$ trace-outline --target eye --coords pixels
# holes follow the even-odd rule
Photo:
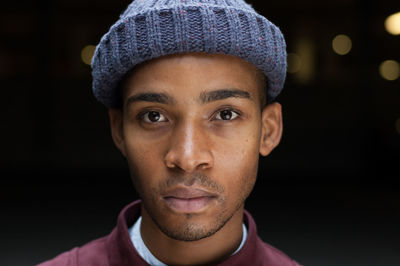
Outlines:
[[[168,121],[165,116],[160,113],[161,112],[154,111],[150,111],[143,114],[142,113],[142,118],[144,122],[149,123],[165,122]]]
[[[226,110],[219,111],[216,116],[215,118],[218,120],[232,120],[236,119],[239,115],[238,113],[234,111],[229,109],[224,109]]]

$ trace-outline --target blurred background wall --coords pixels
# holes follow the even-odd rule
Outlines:
[[[400,98],[400,22],[386,18],[400,11],[400,4],[397,0],[249,1],[257,10],[279,26],[285,35],[288,46],[288,76],[284,91],[278,100],[283,106],[284,120],[284,134],[281,145],[268,157],[261,160],[258,183],[246,206],[255,215],[262,238],[305,265],[400,265]],[[108,234],[115,224],[117,215],[123,206],[137,198],[130,181],[126,163],[112,143],[106,109],[94,99],[91,90],[90,58],[94,47],[130,1],[22,0],[18,1],[3,1],[0,11],[0,138],[0,265],[33,265],[95,238]]]

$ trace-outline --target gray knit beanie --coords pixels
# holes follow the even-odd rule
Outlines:
[[[96,49],[92,62],[93,90],[95,97],[107,107],[117,107],[120,103],[121,92],[117,91],[118,83],[127,72],[135,66],[145,61],[165,55],[192,52],[203,52],[213,54],[225,54],[239,57],[253,64],[265,74],[268,83],[267,96],[269,100],[273,99],[282,91],[286,75],[286,46],[284,38],[279,28],[264,17],[256,13],[254,9],[242,0],[134,0],[121,15],[119,19],[102,38]]]

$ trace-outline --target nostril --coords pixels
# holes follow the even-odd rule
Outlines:
[[[199,170],[204,170],[210,168],[212,165],[212,156],[206,155],[207,154],[203,154],[195,158],[189,158],[184,156],[180,157],[181,156],[175,156],[167,155],[165,159],[165,164],[167,168],[172,169],[180,169],[188,173],[193,172]]]
[[[173,159],[174,158],[170,158],[172,157],[167,155],[164,161],[164,162],[168,169],[169,168],[177,168],[177,166]]]

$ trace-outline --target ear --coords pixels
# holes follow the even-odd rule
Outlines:
[[[266,156],[270,154],[273,149],[278,145],[281,139],[283,127],[282,120],[282,109],[280,104],[275,102],[276,103],[269,104],[263,109],[262,114],[261,122],[262,122],[261,136],[260,147],[260,153],[262,156]]]
[[[114,108],[110,108],[108,111],[109,114],[110,124],[112,136],[114,143],[124,156],[126,156],[125,143],[124,144],[123,125],[123,115],[121,109]]]

